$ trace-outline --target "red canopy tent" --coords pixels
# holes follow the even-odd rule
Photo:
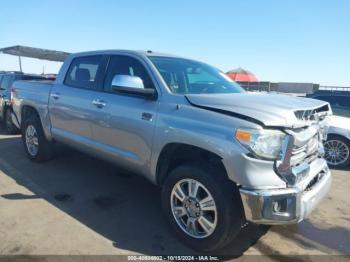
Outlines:
[[[226,73],[232,80],[240,82],[258,82],[258,80],[255,76],[254,74],[249,71],[242,68],[239,68],[229,71]]]

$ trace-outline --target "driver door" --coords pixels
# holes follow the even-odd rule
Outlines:
[[[93,138],[104,155],[120,165],[129,167],[135,167],[135,171],[145,173],[145,166],[150,161],[154,130],[156,121],[158,102],[153,100],[148,100],[144,98],[125,94],[120,94],[112,91],[112,80],[115,75],[124,75],[137,76],[141,78],[145,88],[154,88],[151,78],[142,62],[135,58],[125,55],[115,55],[110,58],[104,83],[103,90],[95,94],[94,100],[102,102],[94,107],[94,116],[96,117],[92,124],[92,132]]]

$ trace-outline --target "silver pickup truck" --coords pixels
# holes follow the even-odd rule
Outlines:
[[[16,81],[12,89],[13,120],[22,131],[24,147],[29,158],[35,161],[47,160],[54,156],[53,144],[60,142],[106,160],[145,177],[162,188],[162,203],[165,215],[174,231],[183,242],[198,250],[211,251],[224,247],[235,237],[247,221],[261,224],[280,225],[300,222],[318,205],[330,189],[331,175],[324,157],[322,141],[326,139],[328,115],[332,114],[329,104],[322,101],[278,95],[248,93],[219,70],[206,64],[185,58],[155,53],[151,51],[143,52],[116,50],[81,53],[70,55],[64,63],[55,82]]]

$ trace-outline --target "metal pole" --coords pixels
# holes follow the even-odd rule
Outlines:
[[[21,71],[22,73],[22,67],[21,56],[18,56],[19,60],[20,73]]]

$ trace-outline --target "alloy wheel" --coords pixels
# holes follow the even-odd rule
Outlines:
[[[218,216],[217,208],[213,197],[207,188],[203,184],[196,180],[192,179],[183,179],[175,184],[172,190],[170,197],[172,213],[178,225],[185,233],[194,238],[205,238],[210,236],[215,230],[217,224]]]
[[[39,149],[39,145],[37,133],[35,127],[32,125],[28,125],[26,129],[25,136],[25,141],[27,149],[30,155],[34,157],[37,155]]]
[[[343,141],[337,140],[329,140],[324,143],[325,152],[325,158],[328,163],[335,166],[340,165],[344,163],[348,160],[350,152],[349,153],[349,148]]]

